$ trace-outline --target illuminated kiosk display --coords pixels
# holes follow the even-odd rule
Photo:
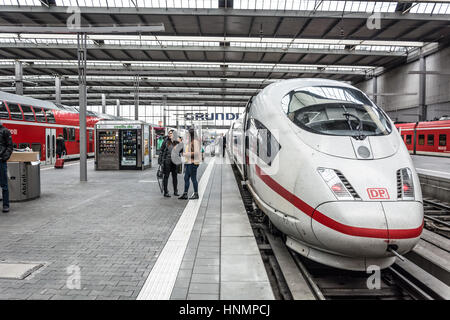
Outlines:
[[[95,151],[95,166],[96,170],[143,170],[151,167],[152,141],[151,133],[152,135],[151,125],[141,121],[100,121],[95,125],[96,144]]]

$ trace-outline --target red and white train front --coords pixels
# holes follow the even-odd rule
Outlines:
[[[353,270],[365,270],[370,265],[377,265],[382,269],[394,263],[393,250],[401,254],[410,251],[418,241],[423,227],[423,210],[420,184],[410,157],[392,121],[359,90],[347,84],[329,80],[311,79],[295,79],[272,84],[261,91],[249,104],[240,124],[236,124],[230,133],[230,149],[258,205],[268,216],[274,225],[287,236],[287,245],[301,254],[315,261],[339,268]]]

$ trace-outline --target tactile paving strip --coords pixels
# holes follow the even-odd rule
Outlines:
[[[157,260],[138,296],[136,300],[162,300],[169,299],[182,261],[183,256],[187,246],[194,224],[196,218],[214,165],[215,157],[209,163],[199,183],[199,191],[200,199],[193,201],[189,201],[172,233]]]

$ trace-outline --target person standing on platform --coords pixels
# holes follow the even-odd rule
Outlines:
[[[179,196],[177,189],[178,183],[177,176],[178,172],[177,164],[172,161],[172,152],[178,143],[178,142],[173,136],[173,131],[175,130],[170,130],[167,138],[164,142],[161,147],[161,151],[160,156],[162,165],[163,177],[164,197],[170,197],[168,190],[168,183],[169,175],[172,174],[172,179],[174,192],[174,196]]]
[[[13,150],[13,144],[11,135],[10,131],[1,124],[0,125],[0,183],[2,190],[3,208],[2,212],[9,212],[9,193],[8,184],[7,163],[8,159],[10,158]]]
[[[223,157],[225,157],[226,143],[226,137],[224,134],[222,138],[223,150]]]
[[[200,164],[201,160],[201,146],[199,140],[195,137],[194,133],[194,129],[189,130],[189,138],[185,145],[184,158],[185,156],[185,172],[184,176],[185,186],[183,195],[178,199],[188,199],[188,192],[190,184],[190,180],[192,181],[194,192],[190,199],[199,199],[198,188],[197,174],[197,170]]]
[[[62,134],[61,134],[57,137],[56,142],[56,153],[59,158],[62,158],[63,155],[67,154],[67,148],[66,150],[65,142],[64,138]]]

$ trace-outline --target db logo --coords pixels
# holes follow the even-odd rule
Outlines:
[[[390,199],[388,192],[386,188],[368,188],[367,191],[370,199]]]

